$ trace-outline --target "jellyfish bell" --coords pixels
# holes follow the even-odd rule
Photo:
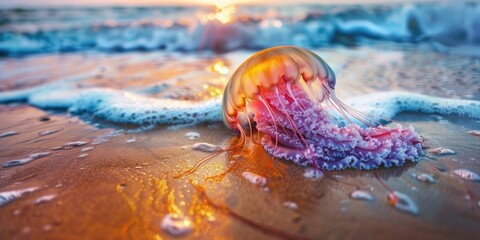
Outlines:
[[[268,153],[276,157],[291,160],[298,164],[305,165],[309,164],[327,170],[338,170],[347,168],[372,169],[382,166],[388,167],[402,165],[407,161],[416,161],[422,154],[422,140],[412,127],[406,128],[399,125],[393,128],[388,128],[380,124],[381,118],[365,114],[348,106],[339,100],[335,94],[336,77],[333,71],[324,60],[314,53],[299,47],[283,46],[266,49],[257,53],[245,61],[231,77],[225,89],[222,106],[224,123],[229,128],[239,132],[240,136],[239,144],[245,145],[247,139],[253,139],[253,127],[264,134],[261,143]]]

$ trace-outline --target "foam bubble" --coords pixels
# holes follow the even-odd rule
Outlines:
[[[17,131],[7,131],[5,132],[4,132],[0,134],[0,138],[11,136],[19,134]]]
[[[373,196],[369,193],[365,191],[359,190],[354,190],[350,195],[353,199],[360,200],[364,200],[369,201],[373,200]]]
[[[82,146],[87,144],[87,142],[83,141],[76,141],[72,142],[69,142],[65,144],[64,145],[65,148],[72,148]]]
[[[290,201],[287,201],[283,203],[284,207],[285,207],[292,210],[297,210],[298,208],[298,204],[294,202]]]
[[[177,216],[173,214],[167,214],[162,220],[161,225],[162,229],[166,232],[174,236],[181,236],[191,232],[193,229],[192,223],[187,217]]]
[[[437,147],[439,148],[432,149],[427,152],[433,153],[439,155],[450,155],[455,154],[455,151],[454,150],[442,147]]]
[[[455,169],[457,170],[453,170],[453,173],[459,177],[465,180],[472,181],[480,181],[480,177],[478,174],[467,169]]]
[[[306,178],[317,179],[322,177],[323,176],[323,172],[322,171],[318,169],[312,168],[308,167],[310,168],[306,168],[303,174],[304,177]]]
[[[94,147],[84,147],[86,148],[82,148],[81,151],[81,152],[85,152],[90,151],[94,149]]]
[[[396,191],[388,194],[387,198],[391,206],[397,209],[411,214],[416,215],[420,212],[417,206],[413,200],[407,195],[403,193]]]
[[[40,135],[38,136],[44,136],[52,134],[60,131],[64,129],[52,129],[54,130],[48,130],[37,133]]]
[[[201,142],[203,143],[196,143],[192,145],[192,149],[194,150],[206,152],[217,152],[222,150],[223,149],[219,146],[208,143],[207,143]]]
[[[420,181],[429,183],[433,183],[435,182],[435,178],[430,174],[423,173],[418,175],[417,174],[416,179]]]
[[[56,198],[56,195],[54,194],[51,194],[47,195],[40,197],[36,199],[35,204],[39,204],[49,202]]]
[[[263,187],[267,184],[267,179],[264,177],[251,172],[246,171],[242,173],[242,176],[247,180],[256,185]]]
[[[37,190],[39,188],[35,187],[31,187],[29,188],[18,190],[14,190],[2,192],[0,192],[0,207],[11,201],[12,201],[21,197],[26,193],[32,192]]]
[[[5,168],[13,167],[23,165],[35,160],[48,156],[52,153],[50,152],[38,152],[40,153],[36,153],[30,154],[27,158],[21,159],[11,160],[3,164],[2,167]]]

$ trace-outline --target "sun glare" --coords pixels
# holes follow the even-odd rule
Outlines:
[[[226,24],[232,21],[233,17],[234,12],[235,14],[236,9],[234,5],[215,4],[215,12],[210,14],[206,15],[206,18],[211,21],[216,20],[223,24]]]

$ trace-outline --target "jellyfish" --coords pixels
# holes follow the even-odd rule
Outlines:
[[[228,150],[244,145],[249,141],[262,145],[269,154],[275,157],[292,161],[300,165],[310,165],[321,170],[341,170],[349,168],[368,170],[383,167],[401,166],[407,162],[416,162],[423,154],[421,136],[411,127],[405,127],[398,125],[392,128],[381,125],[385,122],[384,118],[363,113],[341,102],[335,95],[336,78],[334,73],[325,61],[313,52],[302,48],[290,46],[280,46],[271,48],[258,52],[244,62],[231,77],[225,88],[222,106],[223,121],[228,128],[239,133],[239,143]],[[257,140],[254,135],[254,127],[257,131]],[[263,135],[260,140],[260,131]]]

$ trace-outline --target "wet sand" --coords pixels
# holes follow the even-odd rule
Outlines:
[[[19,134],[0,138],[0,165],[15,159],[22,159],[33,153],[48,152],[52,154],[23,165],[0,169],[0,192],[33,188],[39,188],[0,206],[0,239],[168,239],[173,237],[161,228],[162,219],[170,213],[186,216],[192,223],[193,231],[180,238],[223,239],[272,239],[285,238],[336,239],[453,239],[471,239],[480,234],[478,227],[480,219],[480,182],[465,181],[452,173],[457,169],[467,169],[480,174],[479,138],[466,132],[480,128],[480,121],[457,116],[441,116],[405,113],[395,117],[397,123],[412,125],[427,141],[427,155],[417,164],[408,164],[404,167],[369,171],[350,170],[325,173],[320,179],[310,179],[303,176],[304,168],[279,159],[271,159],[261,146],[250,145],[242,151],[222,153],[190,175],[174,178],[210,154],[190,149],[194,143],[207,142],[225,147],[236,143],[236,137],[219,123],[179,128],[160,126],[152,130],[136,132],[136,126],[114,125],[89,116],[73,116],[61,111],[46,111],[28,105],[4,104],[0,106],[1,132],[15,131]],[[387,199],[388,191],[381,182],[394,190],[408,195],[418,207],[418,215],[392,208]],[[206,79],[210,76],[225,77],[210,70],[216,59],[196,62]],[[246,171],[258,174],[268,179],[265,187],[252,184],[241,175]],[[355,200],[349,196],[355,189],[362,189],[374,198],[369,201]],[[454,155],[438,156],[428,152],[437,147],[444,147],[456,151]],[[149,72],[157,67],[140,64],[139,68],[124,75],[126,79],[140,71]],[[85,145],[68,149],[50,150],[74,141],[86,141]],[[435,183],[418,181],[415,176],[423,173],[431,174]],[[89,79],[96,84],[108,84],[107,71],[101,77]],[[220,179],[206,179],[224,172],[234,165],[233,170]],[[190,139],[184,135],[190,132],[199,132],[200,138]],[[169,73],[169,79],[177,79],[186,72]],[[356,85],[343,87],[345,95],[356,95],[349,92]],[[285,202],[294,202],[299,208],[293,209],[284,206]],[[195,87],[176,96],[187,96],[196,91]],[[39,136],[39,131],[59,130],[49,135]],[[126,69],[119,66],[125,60],[118,60],[111,69]],[[431,94],[441,96],[443,90],[432,89]],[[54,198],[42,202],[35,203],[46,195]],[[166,67],[158,75],[166,74],[172,69]],[[402,85],[385,89],[409,89]],[[333,63],[343,61],[342,57],[332,58]],[[95,147],[92,151],[81,152],[85,147]],[[108,140],[96,145],[101,136]],[[91,66],[100,67],[88,61],[80,61]],[[365,75],[359,71],[359,79],[366,79]],[[376,89],[374,83],[363,88]],[[132,87],[131,82],[118,88]],[[86,153],[90,155],[79,159],[79,155]],[[451,91],[465,92],[459,87]],[[105,58],[100,58],[99,62],[106,63]],[[67,76],[71,70],[65,66]],[[210,93],[209,89],[200,99]],[[159,94],[172,94],[168,91]]]

